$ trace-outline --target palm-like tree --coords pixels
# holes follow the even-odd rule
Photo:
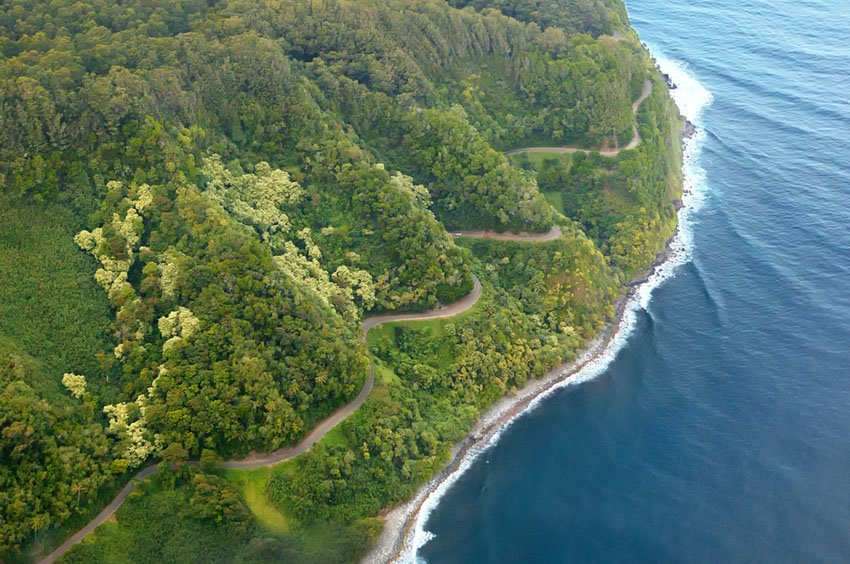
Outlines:
[[[79,483],[72,485],[72,492],[76,494],[77,494],[77,504],[79,507],[80,503],[81,493],[85,490],[85,486]]]
[[[32,518],[32,528],[36,533],[36,537],[40,531],[47,528],[51,523],[50,515],[47,513],[39,513]]]

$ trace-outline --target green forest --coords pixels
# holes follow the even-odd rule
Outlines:
[[[67,562],[346,562],[359,560],[381,531],[381,512],[407,499],[449,460],[451,448],[492,403],[575,356],[610,322],[629,281],[645,272],[674,232],[681,189],[680,118],[654,62],[631,29],[622,0],[175,0],[6,0],[0,11],[0,562],[38,562],[96,515],[140,469],[159,463],[159,471],[128,498],[113,518],[63,556]],[[363,405],[305,454],[264,470],[223,470],[219,462],[298,444],[320,421],[356,397],[374,369],[375,387]],[[474,308],[452,318],[381,325],[362,338],[362,319],[377,314],[427,311],[469,295],[475,275],[484,289]],[[555,225],[562,236],[539,242],[458,236],[458,232],[545,233]],[[505,152],[542,146],[581,148],[572,154]],[[632,106],[649,79],[653,90],[634,112]],[[620,153],[638,131],[641,143]]]

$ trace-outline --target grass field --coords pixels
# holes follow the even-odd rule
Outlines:
[[[257,519],[260,524],[272,532],[285,535],[291,533],[291,524],[288,518],[268,501],[265,494],[265,488],[272,471],[271,467],[249,470],[226,470],[223,475],[240,490],[246,503]],[[277,465],[276,470],[280,470],[292,464],[288,461]]]
[[[545,198],[554,209],[560,214],[565,215],[563,200],[563,193],[559,191],[551,191],[549,192],[542,192]]]

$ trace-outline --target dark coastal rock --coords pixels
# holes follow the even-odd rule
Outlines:
[[[668,73],[661,72],[662,75],[669,90],[674,90],[678,87],[677,86],[672,80]]]
[[[674,207],[677,212],[683,208],[683,203],[681,199],[675,199],[671,202],[673,203]]]
[[[682,134],[683,139],[688,139],[692,137],[696,134],[697,130],[696,126],[690,121],[686,119],[684,128]]]

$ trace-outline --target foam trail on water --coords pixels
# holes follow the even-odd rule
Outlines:
[[[537,407],[541,402],[558,389],[588,381],[603,373],[626,343],[637,321],[637,313],[642,309],[647,309],[654,290],[675,274],[676,269],[691,260],[693,213],[700,208],[704,200],[705,172],[699,161],[699,155],[705,136],[700,120],[703,109],[711,103],[712,95],[697,79],[682,62],[659,57],[657,63],[662,72],[666,73],[677,87],[670,92],[682,114],[697,127],[697,133],[685,141],[683,151],[683,206],[678,213],[678,230],[670,245],[667,260],[656,268],[652,275],[635,290],[634,296],[625,307],[616,335],[608,344],[604,350],[589,361],[577,373],[545,391],[532,400],[522,413],[527,413]],[[404,547],[397,561],[408,563],[425,563],[424,559],[417,554],[419,549],[435,536],[424,528],[430,515],[441,499],[452,486],[468,469],[479,455],[497,443],[503,433],[518,417],[514,417],[480,441],[467,452],[456,469],[428,493],[420,508],[410,534],[404,541]],[[585,359],[578,359],[578,364],[594,355],[589,350]]]

